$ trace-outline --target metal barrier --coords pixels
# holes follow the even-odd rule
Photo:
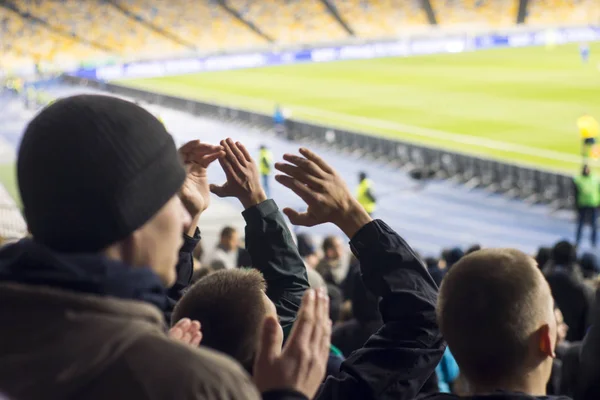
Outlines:
[[[571,177],[563,174],[528,167],[443,149],[420,145],[395,139],[389,139],[361,132],[357,132],[291,119],[286,122],[286,132],[288,140],[316,144],[362,157],[368,157],[393,165],[406,171],[419,171],[418,176],[422,178],[433,177],[453,180],[460,183],[531,202],[549,204],[553,209],[572,208],[574,203]],[[63,80],[69,83],[83,84],[119,95],[135,98],[147,102],[231,123],[241,123],[263,129],[271,129],[273,125],[271,116],[246,110],[173,96],[160,94],[140,89],[95,81],[64,75]]]

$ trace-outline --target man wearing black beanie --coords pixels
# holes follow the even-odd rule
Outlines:
[[[209,191],[205,170],[209,164],[224,154],[221,147],[192,141],[180,149],[185,166],[181,162],[173,139],[153,115],[133,103],[108,96],[82,95],[59,100],[43,110],[28,125],[18,152],[17,171],[24,212],[32,238],[22,240],[0,250],[0,322],[0,390],[14,399],[259,399],[259,393],[241,368],[231,360],[211,351],[176,342],[165,335],[163,313],[168,306],[167,288],[175,284],[178,252],[184,243],[182,232],[194,237],[199,216],[209,205]],[[269,388],[296,389],[290,382],[279,382]]]

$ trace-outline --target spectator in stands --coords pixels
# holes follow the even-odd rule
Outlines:
[[[337,236],[327,236],[324,240],[322,245],[323,257],[317,266],[316,269],[323,277],[327,283],[335,285],[343,279],[341,276],[343,248],[341,241]]]
[[[383,324],[378,308],[378,299],[365,288],[360,275],[360,270],[347,277],[354,281],[352,288],[351,298],[353,318],[335,327],[332,334],[332,343],[341,350],[344,355],[347,356],[362,347],[369,337],[375,333]]]
[[[183,243],[182,234],[193,229],[192,223],[208,206],[207,165],[222,154],[222,148],[193,142],[194,155],[183,154],[190,171],[186,176],[173,140],[159,121],[148,112],[132,103],[112,97],[84,95],[61,99],[43,110],[28,125],[19,150],[17,166],[19,187],[32,239],[24,239],[0,251],[0,299],[12,307],[0,310],[3,328],[0,332],[0,387],[14,399],[75,397],[79,399],[132,398],[179,399],[259,399],[257,390],[240,368],[231,361],[205,349],[197,349],[168,339],[163,329],[163,311],[168,305],[166,288],[177,281],[177,253]],[[299,323],[298,333],[286,343],[295,350],[279,353],[272,320],[265,320],[254,380],[260,391],[286,390],[313,396],[324,371],[324,357],[302,349],[316,345],[311,332],[318,332],[318,343],[325,341],[322,315],[314,316],[314,301],[307,301],[307,311],[312,316]],[[313,377],[294,373],[297,367],[305,370]],[[184,324],[176,326],[175,332],[182,333]],[[190,217],[192,208],[199,213]]]
[[[184,318],[200,321],[203,335],[202,345],[206,346],[229,355],[238,361],[251,374],[259,340],[262,321],[269,316],[278,317],[274,304],[266,295],[266,283],[261,273],[254,269],[219,270],[200,280],[188,290],[177,304],[173,314],[174,322]]]
[[[308,204],[307,210],[301,213],[288,207],[284,211],[294,225],[313,226],[329,222],[338,226],[351,240],[351,247],[359,262],[365,287],[377,297],[381,297],[380,310],[384,324],[380,330],[343,363],[337,376],[327,378],[317,399],[365,399],[384,398],[413,399],[432,374],[444,351],[444,347],[435,322],[435,302],[437,287],[414,252],[394,231],[381,221],[372,219],[355,199],[339,175],[317,155],[305,149],[300,149],[301,156],[286,154],[282,163],[276,163],[276,168],[284,174],[275,176],[277,181],[293,191]]]
[[[580,264],[584,279],[589,280],[596,278],[600,272],[600,264],[596,255],[592,253],[587,252],[582,255],[579,263]]]
[[[76,397],[82,399],[118,398],[141,398],[152,392],[154,399],[181,398],[259,398],[256,389],[235,364],[210,351],[192,348],[169,339],[164,333],[162,312],[167,306],[166,288],[176,281],[177,252],[183,243],[182,233],[191,229],[190,212],[181,204],[197,204],[200,214],[209,203],[201,181],[184,171],[172,139],[161,124],[148,112],[129,102],[111,97],[86,95],[61,99],[42,111],[28,125],[19,150],[17,166],[19,186],[32,239],[24,239],[0,251],[0,298],[11,308],[0,311],[4,324],[1,332],[0,387],[13,398]],[[208,164],[222,153],[219,146],[197,146],[193,172],[203,172]],[[290,380],[278,387],[297,388]],[[266,364],[263,373],[272,373],[272,368]],[[276,389],[265,381],[263,388]],[[197,196],[187,192],[195,186]]]
[[[238,267],[239,245],[239,235],[235,228],[227,226],[221,231],[219,242],[215,250],[210,259],[209,264],[212,265],[216,262],[220,262],[227,269],[232,269]]]
[[[495,398],[497,391],[502,391],[502,399],[524,399],[533,397],[540,398],[544,395],[555,355],[557,328],[552,296],[548,285],[532,258],[519,251],[510,249],[487,249],[470,254],[453,266],[444,279],[438,299],[438,318],[441,330],[463,374],[470,384],[471,394],[479,399]],[[452,398],[435,395],[429,399]]]
[[[456,248],[447,249],[442,252],[442,257],[446,270],[450,270],[450,268],[460,260],[465,254],[463,250],[458,247],[454,247]]]
[[[548,247],[540,247],[535,257],[537,264],[540,269],[543,269],[551,258],[552,253],[552,249]]]
[[[577,262],[577,254],[575,246],[567,241],[559,241],[552,249],[550,259],[542,269],[545,275],[550,274],[558,270],[566,273],[578,281],[583,281],[583,274],[580,267]]]
[[[476,251],[478,251],[482,249],[482,246],[478,244],[473,244],[475,245],[470,246],[465,253],[465,255],[471,254],[472,253]]]
[[[302,233],[302,234],[297,235],[298,250],[300,255],[303,259],[308,269],[314,269],[318,265],[319,261],[318,255],[313,242],[312,238],[307,234]]]
[[[567,340],[572,341],[578,341],[582,340],[589,326],[591,308],[593,300],[593,291],[589,286],[585,284],[580,266],[577,263],[576,249],[573,245],[565,241],[561,241],[555,245],[552,251],[552,257],[543,270],[545,276],[550,286],[555,301],[564,316],[565,322],[570,328],[567,336]]]
[[[427,267],[428,271],[436,283],[438,287],[441,285],[444,276],[447,269],[440,268],[440,262],[437,258],[431,257],[425,258],[425,263]]]

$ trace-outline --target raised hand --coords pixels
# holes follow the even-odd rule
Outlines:
[[[274,390],[289,389],[300,392],[310,399],[314,397],[325,375],[330,348],[331,324],[329,317],[329,299],[326,293],[321,289],[318,293],[309,288],[305,294],[295,323],[285,346],[281,349],[283,335],[276,319],[272,316],[265,319],[253,370],[255,383],[261,393]]]
[[[276,180],[296,193],[308,206],[307,212],[300,213],[290,208],[283,209],[287,216],[294,225],[311,226],[329,222],[336,224],[351,238],[363,226],[372,220],[356,200],[341,177],[319,156],[307,149],[301,147],[300,152],[301,156],[289,154],[284,154],[284,160],[289,163],[276,163],[275,168],[287,175],[276,175]]]
[[[171,339],[196,347],[199,345],[202,339],[201,324],[197,321],[192,321],[188,318],[184,318],[179,321],[169,330],[168,335]]]
[[[219,197],[235,197],[239,199],[242,204],[246,209],[267,200],[266,195],[260,183],[260,177],[257,166],[244,145],[239,142],[235,142],[229,138],[220,142],[225,154],[219,158],[219,162],[226,175],[227,180],[222,186],[214,185],[210,185],[210,190]]]
[[[198,140],[194,140],[187,143],[178,150],[186,169],[187,176],[179,194],[182,202],[192,217],[197,223],[197,219],[201,213],[207,209],[210,203],[210,192],[207,177],[207,167],[214,161],[225,154],[223,147],[203,143]],[[195,231],[195,224],[193,228]]]

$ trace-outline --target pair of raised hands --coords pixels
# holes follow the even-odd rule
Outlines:
[[[260,344],[254,368],[254,381],[261,392],[279,389],[294,389],[312,399],[324,377],[329,353],[331,330],[331,322],[329,318],[329,299],[325,293],[308,290],[305,295],[291,334],[282,350],[281,329],[276,318],[267,318],[264,322]],[[195,141],[189,142],[179,150],[187,171],[187,178],[180,193],[180,198],[196,223],[199,216],[210,205],[210,191],[220,197],[237,197],[246,209],[266,200],[257,165],[243,144],[227,138],[217,146]],[[332,167],[311,151],[301,148],[300,155],[284,154],[284,162],[275,163],[275,168],[282,173],[276,176],[277,181],[297,194],[308,206],[307,211],[300,213],[290,208],[282,210],[294,225],[313,226],[328,222],[334,223],[351,238],[363,226],[372,220],[355,199],[343,180]],[[200,324],[188,320],[181,320],[168,333],[173,338],[197,346],[201,339]],[[225,173],[227,181],[221,185],[208,185],[207,167],[217,159]]]
[[[180,194],[183,203],[193,218],[197,218],[210,204],[210,191],[220,197],[237,197],[246,209],[267,200],[260,182],[260,175],[255,162],[243,144],[229,139],[223,141],[217,146],[195,141],[189,142],[180,149],[180,153],[186,167],[188,174]],[[283,156],[284,162],[275,163],[275,168],[283,173],[276,176],[277,181],[293,191],[308,205],[307,212],[300,213],[288,207],[283,210],[293,225],[313,226],[329,222],[336,224],[351,238],[363,226],[370,221],[370,217],[358,203],[339,174],[317,155],[309,150],[301,148],[300,155],[287,154]],[[217,159],[225,173],[227,180],[223,185],[209,185],[206,171],[209,165]]]

